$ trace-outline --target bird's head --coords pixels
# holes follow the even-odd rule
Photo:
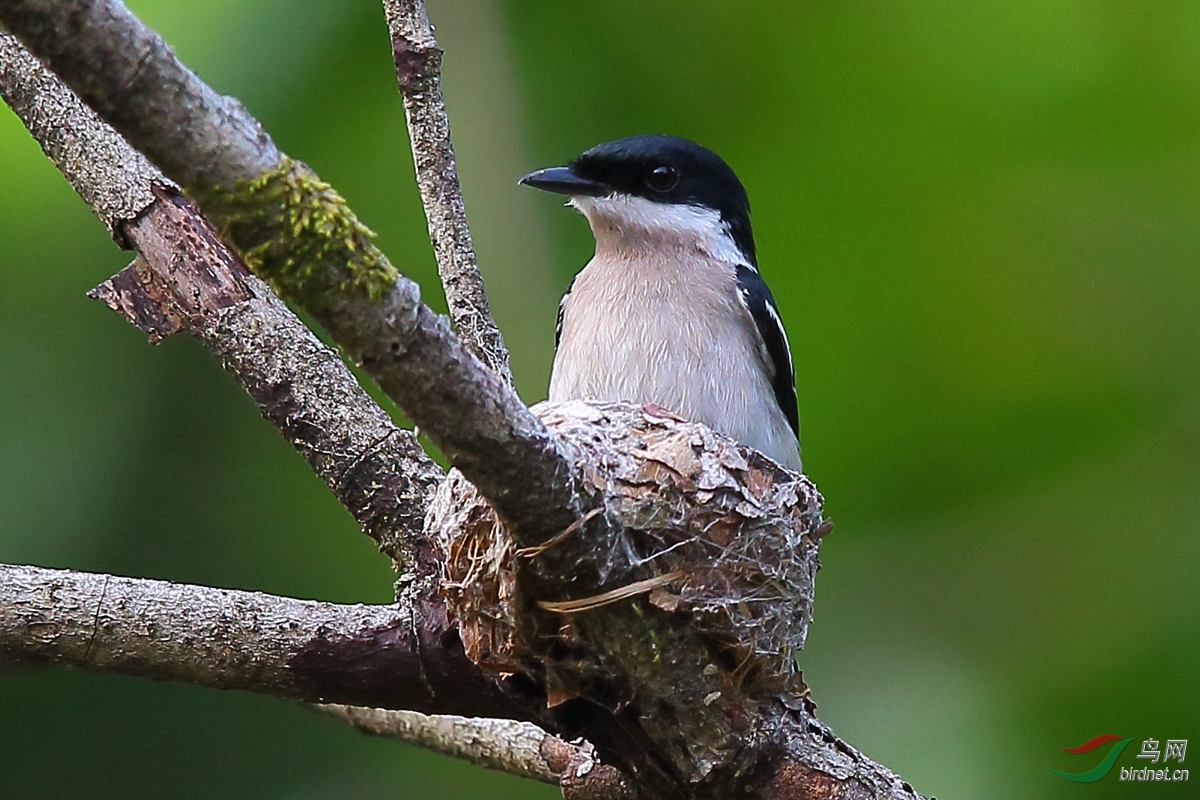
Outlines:
[[[639,135],[596,145],[564,166],[541,169],[522,178],[520,184],[570,196],[569,203],[587,217],[599,246],[632,253],[646,248],[679,246],[699,249],[718,259],[755,266],[756,260],[746,192],[733,170],[713,151],[683,138],[663,135]]]

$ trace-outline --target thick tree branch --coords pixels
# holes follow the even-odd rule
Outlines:
[[[456,332],[489,367],[511,382],[508,353],[490,311],[467,222],[440,79],[441,54],[422,0],[383,0],[397,77],[403,100],[416,175],[440,275]]]
[[[135,247],[144,258],[94,292],[158,339],[183,326],[203,340],[254,399],[265,417],[291,442],[386,553],[399,563],[412,562],[410,549],[419,539],[428,496],[442,474],[410,432],[399,429],[360,386],[336,354],[323,345],[291,311],[243,268],[190,203],[179,196],[157,171],[6,33],[0,32],[0,92],[66,177],[120,240]]]
[[[326,346],[260,281],[246,271],[188,199],[156,187],[157,201],[134,222],[122,226],[140,259],[91,293],[155,336],[161,335],[163,322],[177,322],[203,341],[254,400],[262,413],[297,450],[402,572],[437,569],[421,531],[430,493],[443,475],[427,456],[412,433],[398,428],[356,381],[338,355]]]
[[[10,30],[26,41],[38,43],[30,48],[62,77],[73,76],[69,81],[80,96],[126,138],[134,142],[154,139],[160,145],[150,156],[160,169],[184,186],[231,185],[276,167],[281,157],[273,142],[236,99],[219,95],[178,62],[168,44],[147,30],[123,4],[111,2],[54,3],[56,2],[0,2],[0,18]],[[73,28],[92,32],[75,47],[59,38],[59,31]],[[126,82],[120,94],[112,93],[107,81],[116,74]],[[96,35],[104,36],[105,47],[94,46]]]
[[[340,198],[305,169],[283,157],[275,171],[264,165],[265,135],[239,104],[213,100],[217,95],[177,61],[167,46],[116,0],[0,0],[0,20],[139,150],[187,189],[199,193],[203,207],[228,223],[230,234],[255,267],[276,266],[266,271],[273,284],[301,301],[462,472],[488,497],[530,545],[565,528],[581,515],[580,496],[570,481],[570,463],[547,430],[525,407],[505,380],[484,366],[435,313],[419,302],[419,287],[396,272],[366,238]],[[325,230],[327,221],[346,241],[301,247],[299,254],[286,249],[315,229]],[[235,161],[209,173],[183,166],[213,159]],[[245,191],[232,193],[212,183],[239,175]],[[173,103],[189,110],[175,117],[158,111]],[[239,146],[227,143],[224,137],[245,138]],[[286,219],[265,209],[282,208]],[[232,114],[246,117],[235,122],[227,118]],[[259,215],[274,214],[265,224]]]
[[[464,656],[455,636],[447,633],[444,616],[402,602],[391,606],[342,605],[291,599],[257,593],[33,567],[0,565],[0,660],[66,664],[93,671],[181,681],[225,689],[242,689],[310,702],[333,702],[380,707],[417,709],[431,713],[472,714],[519,717],[522,711]]]

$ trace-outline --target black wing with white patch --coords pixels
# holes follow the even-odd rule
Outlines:
[[[574,276],[569,283],[560,301],[557,314],[555,334],[555,348],[557,349],[561,339],[566,305],[574,284],[575,278]]]
[[[740,296],[754,321],[763,343],[775,395],[778,403],[794,432],[799,436],[799,428],[794,371],[787,339],[777,307],[769,288],[756,270],[743,264],[736,268],[736,281]]]

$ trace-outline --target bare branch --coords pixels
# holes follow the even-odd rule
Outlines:
[[[176,320],[202,340],[255,401],[262,413],[299,452],[385,553],[391,556],[401,571],[414,569],[436,570],[436,560],[424,545],[423,521],[430,494],[441,478],[441,470],[428,458],[411,432],[397,428],[355,380],[338,355],[322,343],[262,282],[247,273],[188,199],[156,187],[157,202],[123,231],[140,254],[138,261],[94,290],[93,294],[156,337],[158,319]]]
[[[155,201],[150,186],[161,175],[140,153],[135,152],[111,127],[97,124],[95,114],[21,46],[14,37],[0,29],[0,95],[21,119],[34,137],[95,214],[120,242],[119,223],[134,219]]]
[[[543,743],[549,739],[557,739],[531,723],[500,719],[448,716],[432,716],[410,711],[399,711],[338,705],[323,705],[321,710],[352,725],[365,733],[402,740],[453,757],[467,760],[474,764],[547,783],[557,784],[559,775],[550,768],[542,754]]]
[[[36,0],[0,3],[0,19],[22,38],[45,46],[30,48],[60,75],[73,75],[73,89],[131,142],[153,138],[161,143],[158,152],[149,155],[159,168],[185,186],[206,184],[230,186],[274,167],[281,158],[277,148],[253,118],[247,115],[237,100],[217,94],[177,61],[169,46],[159,37],[147,31],[123,4],[108,2],[66,4]],[[54,47],[58,32],[63,26],[98,27],[108,40],[105,47]],[[105,85],[110,75],[120,75],[126,80],[120,94],[111,93]]]
[[[785,751],[777,769],[762,794],[765,800],[895,800],[925,800],[897,774],[883,765],[876,763],[836,735],[829,727],[814,716],[812,704],[806,703],[803,707],[782,712],[777,706],[772,713],[780,713],[780,725]]]
[[[388,606],[342,605],[292,599],[257,593],[32,567],[0,565],[0,659],[73,665],[88,670],[186,682],[226,689],[242,689],[311,702],[326,701],[443,713],[520,716],[520,710],[466,658],[438,609],[400,603]]]
[[[408,550],[419,537],[429,493],[442,474],[409,432],[398,429],[358,383],[336,354],[322,344],[290,310],[243,268],[190,203],[177,195],[157,171],[52,75],[10,35],[0,32],[0,91],[71,182],[120,240],[136,247],[145,258],[94,292],[158,339],[184,326],[211,347],[254,399],[265,417],[295,446],[386,553],[399,563],[413,561]]]
[[[436,41],[422,0],[383,0],[397,77],[403,100],[418,185],[441,278],[455,330],[482,361],[511,383],[508,354],[490,311],[467,222],[440,79],[442,52]]]
[[[225,218],[229,232],[254,269],[264,270],[275,286],[305,305],[352,357],[356,358],[432,441],[489,499],[530,545],[570,525],[581,513],[579,496],[570,482],[570,463],[546,428],[528,411],[507,382],[482,364],[435,313],[419,302],[420,288],[401,276],[369,242],[339,196],[306,169],[283,157],[274,171],[262,172],[262,129],[232,101],[209,115],[211,90],[178,63],[169,48],[116,0],[0,0],[0,20],[122,133],[138,149],[190,191],[198,191],[205,209]],[[242,193],[221,192],[181,164],[192,160],[192,147],[201,148],[195,158],[246,159],[213,172],[224,177],[237,173],[246,178]],[[327,222],[340,232],[338,242],[295,245]],[[254,139],[239,146],[227,146],[211,131],[223,128],[224,135]],[[156,110],[174,102],[192,110],[178,119]],[[278,201],[295,193],[301,199],[299,208]],[[165,76],[161,84],[141,78],[149,73]],[[228,114],[246,115],[245,121],[229,121]],[[262,247],[273,253],[264,260]],[[258,215],[274,215],[264,223]]]
[[[432,716],[415,712],[333,705],[324,705],[320,709],[369,734],[395,738],[482,766],[522,777],[562,786],[565,798],[592,798],[610,800],[622,800],[633,796],[617,770],[596,761],[593,748],[588,743],[572,744],[548,733],[531,723],[506,720],[440,715]]]

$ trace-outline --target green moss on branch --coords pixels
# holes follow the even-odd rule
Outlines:
[[[229,188],[193,187],[189,190],[242,256],[248,267],[285,299],[314,311],[327,307],[334,298],[357,293],[377,300],[392,288],[400,274],[372,242],[375,233],[358,220],[342,196],[303,163],[284,157],[277,168]]]

